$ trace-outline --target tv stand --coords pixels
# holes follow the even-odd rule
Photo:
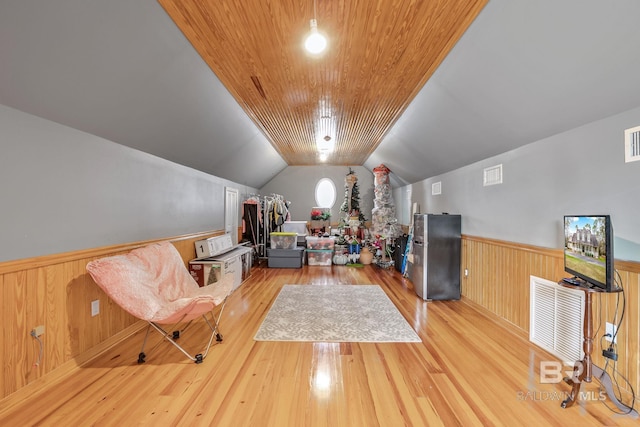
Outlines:
[[[565,376],[564,381],[572,387],[570,394],[561,404],[561,408],[567,408],[573,405],[579,396],[579,392],[582,382],[590,383],[594,375],[604,387],[608,397],[620,410],[629,415],[638,418],[638,413],[634,409],[630,408],[618,400],[614,392],[612,382],[609,374],[592,362],[591,355],[593,346],[592,295],[599,293],[607,293],[599,288],[592,288],[571,284],[563,279],[559,283],[560,285],[575,289],[579,289],[585,292],[585,308],[583,329],[584,339],[583,345],[584,357],[581,361],[577,362],[574,368],[574,375],[570,378]],[[616,288],[610,292],[620,292],[622,288]]]
[[[583,287],[590,287],[588,283],[585,281],[576,277],[571,277],[573,278],[563,278],[562,281],[570,285],[578,286]]]

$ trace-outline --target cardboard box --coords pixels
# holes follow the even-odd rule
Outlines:
[[[200,287],[212,285],[222,280],[222,266],[220,262],[203,260],[194,260],[189,263],[189,270],[191,275]]]
[[[217,257],[200,259],[196,259],[189,262],[189,271],[200,287],[212,285],[223,280],[231,280],[233,284],[232,290],[236,289],[251,275],[252,259],[252,248],[240,247]]]
[[[213,237],[207,239],[196,241],[195,244],[196,254],[197,258],[206,258],[216,256],[232,249],[233,243],[230,234],[224,234],[224,235]]]
[[[310,220],[310,228],[311,230],[315,230],[322,229],[326,231],[330,228],[330,220]]]

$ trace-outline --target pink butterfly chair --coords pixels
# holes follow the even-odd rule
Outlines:
[[[157,331],[191,360],[200,364],[208,353],[215,335],[217,342],[222,341],[222,336],[219,332],[219,321],[228,297],[232,289],[232,280],[225,279],[209,286],[199,287],[186,268],[180,254],[170,242],[164,242],[136,249],[126,254],[107,257],[89,262],[86,268],[90,275],[112,300],[130,314],[149,323],[140,354],[137,363],[145,363],[145,356],[144,350],[151,328]],[[212,331],[204,352],[193,356],[176,342],[180,335],[192,322],[201,316]],[[220,310],[216,319],[212,310],[220,305]],[[168,332],[159,325],[173,325]],[[185,324],[182,330],[173,329],[180,324]],[[210,313],[212,319],[207,318]]]

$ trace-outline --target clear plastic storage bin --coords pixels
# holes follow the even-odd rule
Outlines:
[[[329,249],[320,250],[306,249],[307,257],[307,264],[310,266],[332,266],[332,260],[333,250]]]
[[[271,249],[295,249],[297,245],[297,233],[293,232],[271,232],[270,235],[270,245]]]
[[[306,239],[307,245],[307,249],[318,250],[334,250],[334,239],[331,237],[319,237],[307,236]]]

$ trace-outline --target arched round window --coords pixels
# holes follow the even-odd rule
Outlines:
[[[336,200],[336,188],[334,182],[329,178],[323,178],[318,181],[315,190],[315,198],[317,207],[332,208]]]

